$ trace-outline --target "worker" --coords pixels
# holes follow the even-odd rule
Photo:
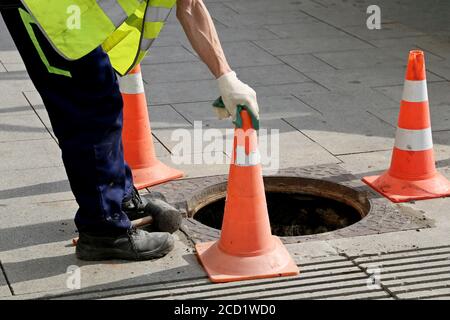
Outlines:
[[[74,221],[80,234],[75,254],[81,260],[105,260],[109,259],[148,260],[164,256],[174,248],[173,236],[166,232],[149,232],[132,227],[130,219],[152,214],[145,211],[145,201],[133,186],[131,171],[124,159],[122,140],[122,118],[123,104],[117,77],[125,75],[141,61],[162,29],[171,9],[176,6],[176,15],[194,49],[216,78],[226,108],[214,108],[220,119],[231,118],[236,120],[236,107],[244,104],[255,119],[260,119],[255,90],[240,81],[227,62],[212,19],[202,0],[2,0],[0,10],[9,31],[23,60],[31,80],[42,98],[60,147],[63,161],[71,188],[79,207]]]

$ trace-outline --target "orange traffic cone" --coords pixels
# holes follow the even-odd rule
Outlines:
[[[394,202],[401,202],[442,197],[450,195],[450,182],[437,171],[435,166],[427,89],[424,55],[422,51],[416,50],[410,52],[401,104],[397,130],[390,169],[381,176],[364,177],[363,181],[380,193]]]
[[[141,189],[147,187],[178,178],[183,177],[183,172],[169,167],[156,158],[150,125],[145,94],[140,65],[138,65],[127,75],[119,79],[120,89],[122,94],[124,103],[124,117],[123,133],[124,155],[127,162],[132,170],[134,183],[137,189]]]
[[[197,256],[208,274],[212,282],[226,282],[250,279],[297,275],[300,271],[279,239],[279,238],[271,235],[270,225],[263,182],[261,165],[259,163],[259,153],[257,149],[257,140],[256,131],[252,128],[250,116],[244,109],[241,113],[243,129],[235,129],[233,161],[230,168],[225,209],[220,240],[216,242],[201,243],[196,245]]]

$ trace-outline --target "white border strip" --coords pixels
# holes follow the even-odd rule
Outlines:
[[[128,94],[140,94],[145,92],[144,85],[142,78],[142,74],[139,72],[140,73],[130,74],[126,75],[122,77],[118,77],[119,79],[119,84],[121,93]]]
[[[412,130],[397,128],[395,140],[395,147],[401,150],[408,151],[423,151],[428,150],[433,148],[432,133],[431,128],[420,130]]]
[[[427,84],[426,80],[414,81],[409,80],[405,80],[403,92],[402,100],[410,102],[421,102],[428,101]]]

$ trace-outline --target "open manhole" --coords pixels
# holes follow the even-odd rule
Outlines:
[[[278,235],[285,244],[342,238],[432,227],[434,223],[420,212],[411,208],[394,204],[381,197],[355,177],[336,164],[284,169],[276,175],[263,177],[273,234]],[[194,243],[217,240],[220,236],[220,229],[222,224],[227,182],[227,175],[222,175],[173,181],[151,189],[165,194],[169,201],[185,212],[185,219],[181,229]]]
[[[266,195],[267,204],[271,226],[272,234],[279,236],[297,236],[317,234],[332,231],[346,227],[355,223],[362,219],[366,213],[362,212],[348,204],[335,200],[313,195],[297,193],[268,192]],[[223,198],[203,207],[194,214],[194,219],[206,225],[215,229],[221,229],[223,219],[225,203],[225,199]]]
[[[328,232],[347,227],[359,221],[367,215],[370,209],[370,201],[354,189],[328,181],[296,177],[264,177],[267,205],[273,234],[279,236],[286,237],[310,235]],[[226,184],[220,184],[208,188],[191,202],[191,214],[194,220],[214,229],[221,229],[224,213]]]

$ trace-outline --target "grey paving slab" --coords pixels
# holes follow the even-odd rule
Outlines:
[[[359,177],[378,174],[388,169],[390,164],[393,144],[385,151],[361,153],[337,156],[339,159],[343,161],[341,165],[350,172]],[[437,167],[442,173],[450,178],[448,167],[450,156],[450,131],[445,131],[441,132],[433,132],[435,158],[437,162]]]
[[[25,65],[22,63],[3,63],[3,65],[5,68],[7,72],[13,72],[26,71]]]
[[[428,70],[429,70],[435,74],[447,80],[450,80],[450,63],[446,62],[446,64],[432,63],[428,64]]]
[[[38,92],[36,91],[26,91],[28,92],[23,92],[23,96],[24,95],[31,106],[34,112],[42,123],[43,123],[45,127],[55,139],[56,139],[54,135],[52,126],[50,121],[49,116],[43,104],[43,102]]]
[[[222,16],[216,19],[228,27],[263,27],[267,25],[283,24],[288,23],[297,23],[314,22],[318,20],[312,18],[306,14],[299,11],[285,11],[283,12],[266,10],[266,11],[255,13],[256,12],[245,13],[241,12],[238,14],[235,12]]]
[[[163,64],[143,65],[142,68],[142,74],[144,81],[150,85],[161,83],[185,81],[196,80],[203,80],[214,79],[214,77],[204,63],[200,62],[183,62],[179,63],[171,63]]]
[[[341,51],[355,49],[362,49],[371,48],[372,46],[360,40],[347,35],[347,36],[334,37],[330,38],[326,37],[319,38],[291,39],[287,39],[265,40],[255,41],[255,43],[265,49],[270,53],[274,55],[286,55],[293,54],[314,53],[332,51]]]
[[[429,98],[430,106],[443,107],[450,105],[450,82],[443,81],[441,82],[437,82],[427,83],[428,93]],[[375,90],[380,92],[394,101],[400,103],[401,98],[403,89],[403,84],[395,86],[377,87]]]
[[[260,86],[254,87],[255,92],[256,91],[258,98],[266,96],[273,96],[288,95],[292,94],[298,96],[315,93],[325,93],[330,91],[322,86],[314,82],[303,82],[301,83],[288,84],[280,85],[276,85]]]
[[[10,297],[12,295],[6,280],[3,274],[4,273],[0,271],[0,298]]]
[[[0,61],[4,64],[23,64],[23,60],[21,59],[20,55],[16,49],[14,49],[16,48],[12,46],[10,50],[6,50],[0,49]],[[5,37],[5,35],[2,31],[2,35],[1,39]]]
[[[306,3],[301,6],[300,10],[305,13],[319,20],[337,27],[354,26],[365,26],[368,16],[366,13],[367,6],[361,10],[361,9],[354,7],[352,3],[336,2],[328,6],[320,5],[315,5],[310,3]],[[387,18],[388,17],[383,17],[383,23],[392,22],[392,20]]]
[[[302,133],[294,129],[286,122],[279,120],[263,120],[260,127],[269,130],[260,132],[259,137],[260,152],[267,161],[263,164],[263,169],[266,174],[277,173],[277,164],[279,169],[304,166],[334,163],[338,163],[340,161],[327,150],[317,143],[316,143]],[[272,141],[272,136],[277,134],[270,129],[279,130],[279,138],[278,147],[274,148],[275,144]]]
[[[346,33],[332,26],[323,23],[319,21],[314,21],[316,22],[302,23],[282,24],[274,25],[270,25],[265,28],[271,31],[277,35],[281,38],[298,38],[302,39],[309,38],[332,37],[338,37],[347,35]]]
[[[228,7],[232,9],[236,12],[243,13],[256,13],[270,11],[270,12],[285,11],[296,11],[300,10],[303,3],[299,2],[295,2],[284,0],[280,0],[275,2],[268,0],[246,0],[245,2],[234,0],[236,1],[228,1],[224,4]]]
[[[84,262],[77,259],[74,253],[74,247],[70,245],[73,234],[65,233],[66,237],[58,241],[54,239],[49,242],[20,248],[11,252],[3,253],[2,259],[5,269],[14,291],[18,295],[33,293],[49,294],[55,291],[70,291],[67,287],[67,281],[70,275],[66,272],[69,266],[76,266],[80,267],[82,289],[104,289],[114,287],[122,287],[132,285],[141,285],[147,282],[157,282],[173,280],[188,275],[192,277],[205,275],[192,253],[192,249],[188,247],[180,240],[176,241],[174,250],[162,259],[145,262],[108,261],[104,262]]]
[[[179,128],[189,128],[193,125],[188,121],[175,109],[170,105],[160,105],[156,106],[152,106],[148,107],[148,111],[150,119],[150,124],[153,131],[162,129]]]
[[[148,55],[144,59],[141,63],[142,65],[149,64],[171,63],[190,62],[197,62],[199,61],[198,57],[192,54],[191,52],[180,45],[176,46],[158,47],[153,47]]]
[[[0,238],[0,257],[5,264],[8,260],[7,257],[14,258],[15,252],[25,249],[31,249],[36,246],[41,245],[48,245],[54,242],[63,241],[70,241],[75,234],[76,227],[73,221],[78,205],[72,200],[66,201],[58,201],[32,204],[27,202],[21,205],[12,203],[0,208],[1,214],[0,218],[2,223]],[[35,257],[39,256],[35,253]]]
[[[437,82],[435,83],[429,83],[428,88],[430,108],[430,112],[432,123],[432,131],[450,130],[450,115],[449,111],[450,101],[450,82]],[[374,110],[374,114],[381,119],[395,126],[397,125],[398,114],[399,112],[399,106],[390,108]],[[391,87],[384,87],[376,88],[376,90],[383,93],[394,101],[400,101],[403,88],[403,86],[393,86]]]
[[[364,68],[378,66],[403,66],[406,64],[407,50],[404,55],[406,57],[402,59],[392,54],[391,50],[380,48],[370,48],[372,49],[352,50],[341,52],[318,53],[314,55],[318,58],[337,69],[351,69]]]
[[[405,68],[401,67],[397,67],[373,67],[364,69],[346,70],[341,70],[326,72],[305,72],[305,75],[331,90],[344,91],[352,90],[370,87],[399,85],[404,83]],[[428,73],[427,76],[428,81],[440,81],[443,79],[432,74]]]
[[[208,101],[217,99],[220,95],[216,80],[200,80],[198,81],[193,81],[161,83],[157,83],[152,85],[148,85],[145,87],[148,105],[156,105],[187,102]]]
[[[67,180],[67,176],[64,167],[59,166],[57,167],[39,168],[39,170],[34,169],[6,170],[2,172],[2,178],[0,182],[0,205],[8,205],[20,202],[26,202],[27,204],[53,201],[70,200],[74,198],[70,190],[70,186]]]
[[[317,114],[319,113],[305,104],[298,99],[292,96],[269,96],[271,97],[261,96],[258,100],[261,115],[259,116],[264,120],[270,120],[277,119]],[[203,103],[174,104],[174,108],[180,113],[184,115],[190,122],[194,122],[195,120],[212,121],[216,120],[216,116],[212,109],[211,102],[205,102]],[[226,125],[231,125],[227,123]]]
[[[265,28],[257,25],[248,25],[248,21],[244,21],[243,23],[239,23],[233,26],[227,26],[217,25],[216,27],[219,37],[225,48],[229,46],[229,42],[260,40],[276,39],[279,38],[276,34]],[[238,15],[239,18],[242,15]]]
[[[2,161],[0,164],[0,171],[9,170],[37,168],[60,166],[62,163],[60,156],[60,151],[57,145],[53,139],[41,139],[39,140],[32,140],[8,142],[0,143],[0,154],[2,154]],[[30,155],[32,155],[32,161],[30,161]]]
[[[278,85],[305,82],[310,80],[302,74],[294,69],[286,65],[281,64],[279,65],[262,66],[254,67],[249,67],[235,68],[236,72],[241,80],[247,83],[252,86]]]
[[[431,228],[429,229],[422,229],[419,233],[415,230],[401,232],[387,233],[380,235],[374,235],[327,241],[327,243],[339,252],[352,257],[356,257],[361,255],[378,254],[386,253],[396,251],[417,249],[431,247],[435,247],[437,243],[442,246],[450,243],[447,235],[448,233],[448,229]],[[432,214],[430,216],[432,219]]]
[[[398,103],[390,99],[381,93],[369,88],[363,88],[363,89],[346,92],[346,91],[305,94],[298,98],[311,107],[323,113],[329,112],[346,111],[348,112],[353,111],[368,111],[381,110],[389,108],[398,108]]]
[[[298,70],[302,72],[307,71],[315,72],[335,70],[335,68],[330,64],[324,61],[311,54],[301,54],[299,55],[294,55],[278,56],[278,58],[285,62],[285,63]]]
[[[242,67],[259,66],[263,66],[281,64],[282,62],[278,59],[269,54],[262,49],[250,42],[246,41],[247,42],[231,42],[224,45],[224,51],[228,61],[233,68]]]
[[[317,143],[335,155],[362,152],[376,151],[389,149],[393,145],[394,128],[370,114],[366,112],[358,111],[360,112],[342,112],[326,113],[322,116],[308,116],[304,117],[287,119],[286,121]]]
[[[40,122],[39,118],[35,115],[25,116],[18,117],[13,115],[5,115],[0,118],[0,143],[3,142],[17,141],[33,139],[48,139],[50,136],[44,125]]]
[[[416,28],[411,28],[395,21],[394,23],[384,23],[381,25],[381,29],[376,29],[372,30],[368,29],[365,23],[361,23],[360,25],[348,27],[343,27],[344,30],[351,34],[363,39],[369,40],[397,38],[418,36],[425,35],[425,33],[420,31]]]

